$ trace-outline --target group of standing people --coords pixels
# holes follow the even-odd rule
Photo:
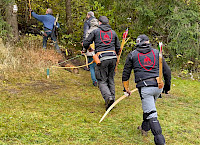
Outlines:
[[[136,49],[128,54],[125,65],[123,70],[122,79],[125,94],[131,95],[131,91],[129,89],[129,80],[132,70],[134,70],[135,80],[136,86],[140,95],[141,100],[142,104],[143,114],[143,120],[142,124],[138,128],[144,136],[150,129],[154,137],[154,141],[156,145],[164,145],[165,141],[160,124],[157,118],[158,117],[155,102],[162,92],[167,93],[169,92],[171,83],[171,71],[164,58],[162,59],[163,65],[163,74],[165,82],[164,88],[159,89],[158,84],[156,78],[159,77],[159,51],[151,46],[148,36],[144,35],[137,36],[136,43]],[[108,18],[105,16],[100,16],[97,21],[92,11],[87,13],[86,20],[84,24],[83,47],[82,52],[88,56],[89,63],[93,61],[93,56],[97,55],[100,62],[97,66],[95,63],[89,65],[91,74],[92,81],[94,86],[98,86],[105,102],[106,111],[115,101],[115,86],[114,79],[116,62],[120,51],[120,43],[117,35],[115,31],[111,29]],[[52,9],[47,9],[46,15],[38,15],[32,12],[33,17],[44,23],[44,29],[48,36],[44,36],[43,43],[43,48],[46,48],[46,40],[50,35],[53,25],[52,25],[55,20],[55,18],[51,15]],[[55,43],[56,50],[59,50],[57,43]],[[51,38],[55,41],[56,42],[55,38]]]

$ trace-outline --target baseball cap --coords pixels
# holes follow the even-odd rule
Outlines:
[[[87,14],[93,17],[94,17],[94,12],[90,11],[87,13]]]
[[[102,24],[108,24],[109,22],[108,18],[105,16],[101,16],[100,15],[99,20]]]

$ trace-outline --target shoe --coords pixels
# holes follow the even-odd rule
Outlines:
[[[89,66],[87,69],[87,67],[83,67],[84,70],[89,71],[90,71],[90,70]]]
[[[110,98],[107,100],[106,106],[106,110],[114,103],[114,99]]]
[[[148,136],[148,132],[143,130],[141,126],[138,126],[137,129],[141,131],[143,137],[144,136]]]
[[[93,86],[97,87],[95,86],[97,86],[97,82],[95,81],[93,84]]]
[[[161,93],[158,98],[162,98]]]

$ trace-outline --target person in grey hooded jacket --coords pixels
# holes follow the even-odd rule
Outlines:
[[[87,31],[90,29],[91,25],[90,26],[90,21],[95,18],[94,13],[95,12],[90,11],[88,13],[87,11],[86,21],[85,19],[83,30],[83,41],[86,37]]]
[[[82,53],[83,52],[85,52],[87,56],[88,60],[88,63],[91,63],[93,60],[93,55],[95,54],[94,51],[94,44],[89,46],[91,47],[89,52],[89,50],[85,51],[87,50],[83,47]],[[87,38],[92,31],[98,28],[98,20],[95,18],[93,18],[90,22],[90,29],[87,31],[86,36],[86,40]],[[91,76],[93,83],[94,86],[97,86],[97,80],[95,76],[95,68],[96,64],[94,63],[93,63],[89,65]]]

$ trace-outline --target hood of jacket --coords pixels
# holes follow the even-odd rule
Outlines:
[[[152,50],[150,42],[149,44],[144,44],[140,46],[137,46],[136,50],[140,52],[141,53],[145,54],[151,51]]]
[[[90,27],[98,27],[98,20],[95,18],[93,18],[90,22]]]
[[[98,27],[103,31],[107,31],[111,30],[111,26],[108,24],[102,24]]]

